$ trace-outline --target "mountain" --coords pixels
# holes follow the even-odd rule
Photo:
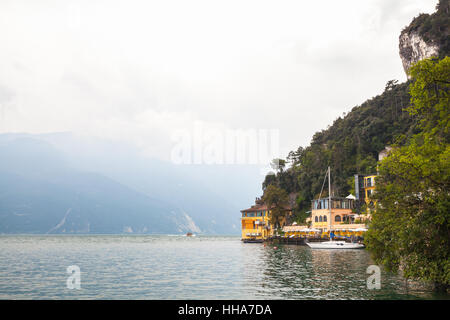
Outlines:
[[[60,152],[49,144],[39,140],[27,138],[18,138],[0,146],[0,232],[5,233],[120,233],[124,232],[159,233],[189,231],[189,218],[181,211],[167,204],[135,191],[100,174],[77,171],[69,166]]]
[[[241,190],[236,190],[235,197],[225,197],[223,191],[235,179],[237,184],[239,176],[229,175],[225,178],[212,168],[207,173],[222,187],[216,187],[203,183],[209,178],[201,168],[186,168],[146,157],[129,145],[89,138],[85,139],[66,133],[36,135],[24,134],[0,134],[0,233],[184,233],[188,231],[199,233],[238,233],[239,208],[244,207],[251,191],[247,190],[244,183]],[[259,175],[255,170],[246,171],[253,186]]]
[[[432,14],[421,14],[413,19],[410,25],[404,28],[401,33],[399,39],[399,52],[403,65],[404,69],[407,74],[411,65],[423,59],[432,57],[433,56],[441,58],[449,55],[450,49],[450,42],[449,38],[450,28],[450,17],[449,12],[450,4],[450,0],[440,0],[436,8],[436,12]]]

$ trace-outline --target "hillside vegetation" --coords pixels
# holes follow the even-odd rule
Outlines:
[[[409,90],[411,81],[399,84],[397,80],[389,80],[386,85],[384,92],[377,96],[368,100],[359,106],[355,106],[349,113],[337,119],[326,129],[315,133],[309,146],[300,148],[290,152],[286,159],[276,159],[278,164],[273,166],[276,172],[267,175],[262,185],[264,191],[271,184],[283,189],[290,194],[296,194],[296,205],[295,210],[298,222],[304,221],[310,208],[310,201],[319,195],[322,186],[323,178],[328,166],[331,166],[332,184],[332,193],[336,196],[346,196],[350,193],[354,193],[354,174],[375,174],[379,152],[389,145],[395,144],[400,146],[405,144],[411,137],[420,132],[418,116],[407,111],[411,107]],[[449,50],[448,30],[449,22],[449,0],[440,0],[434,14],[422,14],[415,18],[402,32],[418,32],[425,41],[438,44],[440,58],[448,56]]]
[[[310,200],[319,194],[327,167],[330,166],[332,171],[332,192],[337,196],[347,196],[352,190],[355,173],[366,174],[375,173],[379,152],[392,143],[399,142],[417,132],[417,119],[404,110],[409,106],[410,97],[408,91],[409,83],[398,84],[394,81],[389,81],[383,93],[353,108],[348,114],[335,120],[332,125],[314,135],[310,145],[305,148],[301,147],[289,153],[284,167],[284,161],[279,161],[280,165],[276,174],[270,174],[266,176],[263,185],[263,191],[270,185],[275,185],[285,190],[289,193],[297,193],[297,202],[296,211],[302,218],[306,217],[305,213],[310,207]]]

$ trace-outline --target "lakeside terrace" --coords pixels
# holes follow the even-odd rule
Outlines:
[[[315,228],[309,228],[306,226],[294,225],[283,227],[284,237],[287,238],[329,238],[329,232],[325,231]],[[345,238],[358,237],[362,237],[367,230],[366,224],[341,224],[332,226],[332,231],[336,237]]]

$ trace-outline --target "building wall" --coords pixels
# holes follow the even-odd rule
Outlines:
[[[241,225],[242,231],[241,235],[242,239],[256,238],[257,239],[265,239],[271,236],[273,236],[274,232],[274,227],[270,223],[270,211],[268,214],[267,210],[263,210],[263,216],[249,217],[244,217],[246,216],[241,217]],[[286,217],[282,217],[280,220],[281,227],[286,224]],[[254,224],[257,220],[263,222],[263,225]],[[255,237],[247,234],[253,234],[255,233],[262,234]],[[292,211],[289,211],[288,215],[292,215]],[[265,227],[269,225],[269,230]]]
[[[371,202],[375,205],[376,201],[372,199],[371,199],[374,192],[376,188],[376,175],[372,175],[364,177],[365,197],[365,201],[368,206]],[[370,211],[368,208],[368,213],[370,213]]]
[[[262,238],[267,237],[267,232],[268,232],[265,227],[265,225],[259,225],[254,222],[259,221],[267,223],[266,217],[244,217],[241,219],[242,227],[242,238],[245,239],[249,238],[253,238],[253,236],[247,236],[247,234],[258,233],[262,234],[261,235],[256,237],[257,239],[261,239]]]
[[[324,229],[328,230],[329,226],[329,209],[321,209],[317,210],[312,210],[311,220],[313,228]],[[331,226],[334,227],[332,226],[343,224],[343,216],[346,215],[352,214],[352,210],[350,209],[332,209],[331,212]],[[341,219],[342,220],[338,222],[334,221],[336,220],[336,216],[340,216]],[[325,223],[323,220],[324,216],[328,219]],[[316,217],[318,218],[319,222],[316,222]],[[320,222],[320,217],[322,217],[322,222]]]
[[[268,214],[266,210],[259,210],[258,212],[262,212],[262,216],[249,217],[243,216],[241,217],[242,239],[255,238],[255,237],[247,234],[252,234],[256,233],[261,235],[256,236],[257,239],[265,239],[268,235],[268,229],[264,226],[268,225]],[[258,224],[257,222],[260,222],[264,224]],[[246,211],[243,215],[248,213]]]

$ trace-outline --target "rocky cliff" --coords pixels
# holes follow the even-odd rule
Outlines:
[[[409,78],[408,72],[411,66],[415,63],[421,60],[434,56],[438,56],[439,52],[439,47],[435,44],[425,42],[423,38],[416,32],[412,32],[410,33],[403,33],[401,34],[399,43],[400,55],[405,72]]]
[[[441,57],[448,56],[450,50],[449,31],[450,20],[449,15],[449,6],[450,0],[440,0],[436,8],[436,12],[432,14],[421,14],[412,21],[410,25],[405,28],[401,33],[399,39],[399,51],[405,72],[407,73],[412,65],[420,60],[434,56]]]

